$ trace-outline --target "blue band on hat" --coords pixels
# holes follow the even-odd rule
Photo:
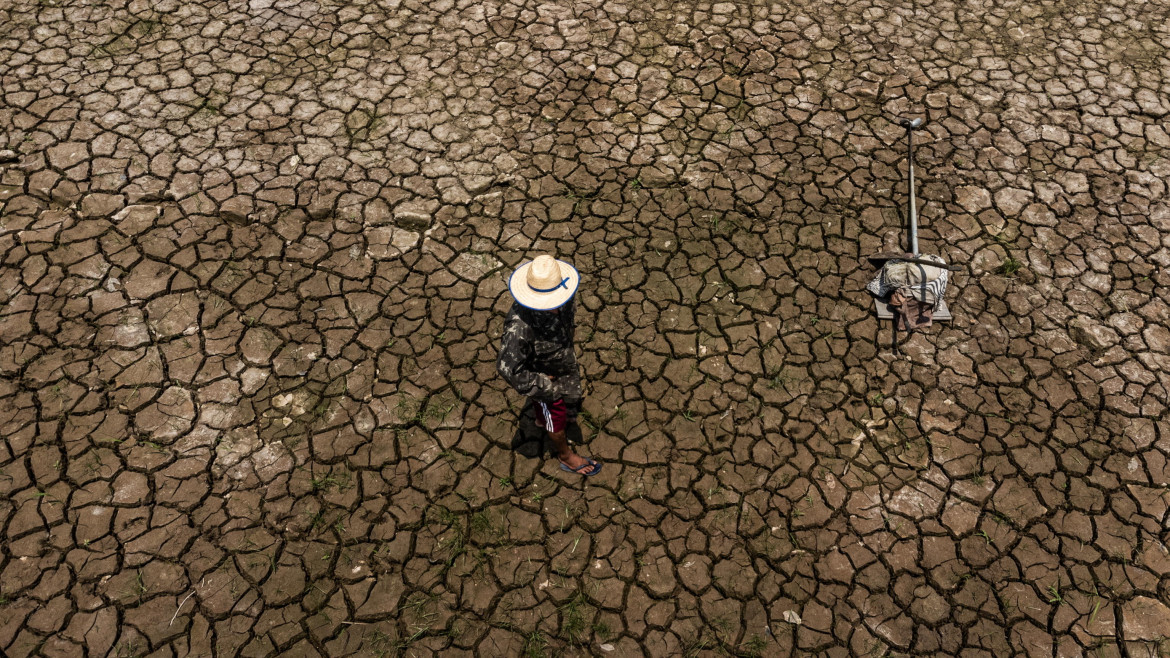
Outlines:
[[[567,282],[571,279],[568,277],[564,277],[558,285],[551,287],[553,288],[543,289],[531,288],[534,292],[543,293],[553,292],[559,288],[563,288],[568,289]]]

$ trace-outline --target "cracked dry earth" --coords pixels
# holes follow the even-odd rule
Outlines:
[[[1170,422],[1166,421],[1170,368],[1170,115],[1170,10],[1161,2],[692,2],[638,1],[118,2],[19,0],[0,6],[0,492],[0,653],[6,656],[772,655],[1150,656],[1170,654]],[[578,340],[588,391],[585,452],[607,464],[588,481],[508,449],[520,400],[494,373],[510,269],[541,251],[571,259],[582,271]],[[964,266],[947,295],[956,319],[899,342],[873,317],[864,255],[895,247],[902,236],[905,158],[898,115],[927,117],[918,152],[924,247]]]

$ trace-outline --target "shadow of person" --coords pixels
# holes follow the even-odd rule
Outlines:
[[[531,402],[520,412],[518,427],[511,441],[511,449],[522,456],[529,458],[551,457],[553,453],[553,448],[545,429],[536,423],[534,410],[530,409]],[[565,429],[566,439],[570,445],[584,445],[584,436],[578,420],[574,417],[568,421]]]
[[[533,436],[525,434],[523,426],[516,431],[511,443],[511,449],[522,456],[529,458],[535,458],[539,457],[548,450],[542,431],[540,432],[540,436]]]

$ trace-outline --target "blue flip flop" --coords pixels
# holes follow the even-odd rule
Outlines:
[[[560,461],[560,468],[564,471],[579,474],[587,477],[595,475],[600,472],[602,468],[602,464],[592,459],[586,458],[586,463],[576,468],[573,468]]]

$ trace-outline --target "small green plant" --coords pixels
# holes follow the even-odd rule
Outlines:
[[[1059,579],[1055,584],[1048,586],[1047,590],[1049,594],[1048,601],[1050,603],[1058,605],[1062,605],[1064,601],[1063,597],[1060,591],[1060,582]]]
[[[542,658],[546,655],[546,651],[548,647],[548,640],[543,634],[538,631],[532,631],[526,638],[522,651],[522,655],[526,658]]]
[[[637,190],[642,188],[643,184],[640,178],[635,178],[630,181],[629,185],[632,190]]]
[[[161,454],[166,454],[170,451],[163,446],[155,442],[148,441],[144,441],[143,444],[149,448],[154,452]]]
[[[331,402],[328,398],[321,398],[310,412],[313,417],[318,419],[324,417],[330,408]]]
[[[1009,257],[1003,261],[998,270],[999,273],[1005,276],[1014,276],[1022,267],[1022,263],[1014,258],[1013,257]]]
[[[721,616],[717,616],[712,619],[710,623],[711,627],[716,631],[717,637],[721,632],[725,637],[732,629],[732,623],[728,618]]]
[[[125,601],[132,601],[141,602],[144,595],[147,593],[148,589],[145,584],[141,569],[137,569],[133,582],[132,582],[122,596]]]
[[[375,629],[365,635],[365,644],[375,658],[384,658],[390,654],[392,643],[390,636],[380,630]]]
[[[1011,616],[1013,612],[1018,609],[1017,603],[1010,601],[1001,593],[996,593],[995,595],[1005,615]]]
[[[573,645],[579,645],[588,639],[584,634],[587,629],[585,611],[586,600],[583,593],[578,591],[569,601],[560,608],[561,615],[561,633],[564,639]]]
[[[757,658],[762,655],[767,646],[766,640],[758,634],[753,634],[750,640],[747,641],[744,646],[744,655],[754,658]]]
[[[1118,655],[1116,651],[1112,652],[1105,651],[1112,646],[1113,642],[1110,638],[1101,638],[1085,647],[1092,651],[1092,655],[1098,658],[1103,658],[1106,656],[1111,656]]]
[[[1101,600],[1099,597],[1096,587],[1094,585],[1094,594],[1093,599],[1094,605],[1093,605],[1089,619],[1089,625],[1093,624],[1095,621],[1101,606]]]
[[[214,102],[210,96],[204,98],[200,104],[196,108],[196,114],[203,113],[207,115],[218,115],[220,107],[218,103]]]
[[[469,521],[470,529],[473,532],[477,532],[485,534],[498,536],[503,534],[503,530],[499,528],[494,524],[490,514],[487,510],[481,510],[472,514]]]
[[[350,483],[348,474],[344,472],[338,475],[331,473],[321,477],[315,477],[311,479],[310,485],[313,492],[328,493],[332,490],[343,491],[348,488]]]
[[[504,488],[512,486],[513,482],[513,478],[510,476],[499,477],[499,485]]]
[[[591,415],[586,411],[582,411],[578,416],[578,423],[590,431],[591,435],[595,435],[598,431],[598,425]]]
[[[459,518],[457,514],[448,508],[443,506],[438,506],[435,510],[435,516],[437,521],[448,527],[458,522]]]
[[[792,382],[792,376],[781,369],[777,369],[771,376],[767,385],[768,389],[775,389],[785,387]]]
[[[116,656],[119,658],[136,658],[139,656],[143,655],[137,641],[125,641],[118,644],[116,650]]]
[[[398,399],[396,405],[396,412],[399,419],[406,424],[412,424],[418,422],[421,418],[424,412],[421,401],[408,394],[403,394]]]
[[[703,655],[715,645],[706,635],[701,635],[690,642],[685,646],[683,655],[687,658],[696,658],[701,655]]]
[[[441,424],[455,408],[457,404],[456,400],[444,396],[437,399],[430,400],[424,409],[420,404],[415,420],[418,422],[425,422],[433,420]]]
[[[438,595],[426,592],[416,592],[405,600],[400,608],[403,612],[408,611],[412,613],[413,623],[408,625],[412,635],[404,642],[408,645],[429,631],[433,622],[439,617],[438,612],[434,610],[434,603],[438,600]]]

